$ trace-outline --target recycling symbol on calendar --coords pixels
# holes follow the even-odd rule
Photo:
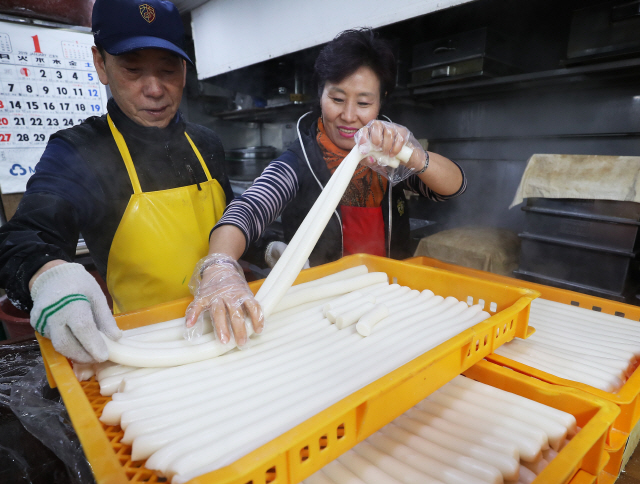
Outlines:
[[[9,171],[11,175],[16,176],[22,176],[27,174],[27,170],[19,164],[18,165],[17,163],[13,165]]]

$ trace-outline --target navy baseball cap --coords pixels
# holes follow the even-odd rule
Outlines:
[[[96,0],[93,7],[92,18],[92,29],[95,42],[111,55],[119,55],[136,50],[154,48],[171,51],[191,63],[193,62],[184,51],[184,31],[180,15],[176,7],[172,2],[163,0]]]

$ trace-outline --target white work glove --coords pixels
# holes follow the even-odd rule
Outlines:
[[[188,307],[186,313],[186,338],[190,340],[199,337],[203,332],[203,319],[204,313],[207,309],[211,317],[217,338],[222,343],[229,343],[232,333],[238,346],[244,346],[248,340],[245,316],[249,317],[254,333],[261,333],[264,325],[264,316],[261,308],[247,284],[241,267],[233,258],[225,254],[212,254],[198,261],[188,287],[194,296],[194,300]]]
[[[266,246],[265,253],[265,261],[267,265],[272,269],[284,252],[288,245],[286,243],[278,241],[273,241]],[[307,269],[311,267],[308,259],[303,266],[303,269]]]
[[[371,154],[371,156],[364,158],[361,163],[386,177],[394,184],[399,182],[414,174],[422,174],[428,166],[429,158],[428,154],[409,130],[405,127],[398,124],[377,120],[372,120],[355,134],[354,138],[361,154]],[[393,160],[405,146],[412,151],[408,161],[402,161],[399,165]],[[405,148],[404,152],[409,151]]]
[[[108,359],[108,350],[98,331],[101,331],[110,338],[116,340],[121,337],[121,332],[117,325],[100,286],[81,264],[73,263],[67,263],[51,267],[36,278],[31,290],[31,296],[34,304],[30,314],[30,321],[33,328],[43,336],[50,339],[55,349],[65,356],[79,363],[101,362]]]

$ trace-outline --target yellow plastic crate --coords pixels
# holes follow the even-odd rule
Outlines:
[[[329,264],[303,271],[295,283],[305,282],[364,263],[372,271],[382,271],[398,283],[420,290],[429,288],[441,296],[452,296],[465,301],[470,297],[476,302],[483,299],[488,307],[495,302],[497,312],[488,319],[465,331],[349,396],[230,465],[191,480],[190,484],[293,484],[301,481],[400,415],[457,375],[481,360],[496,348],[516,336],[525,338],[528,334],[528,317],[531,301],[538,296],[537,292],[444,271],[373,256],[354,255]],[[100,396],[96,380],[79,383],[75,378],[68,360],[54,350],[49,340],[39,338],[51,386],[58,387],[98,483],[159,482],[156,473],[144,468],[143,462],[131,462],[131,447],[119,442],[123,434],[121,428],[102,425],[98,418],[110,398]],[[176,301],[117,316],[117,322],[123,330],[183,316],[190,299]],[[263,281],[257,281],[249,285],[255,293]]]
[[[600,475],[608,462],[609,456],[605,449],[606,441],[614,421],[621,411],[615,404],[576,389],[549,384],[534,378],[486,361],[482,361],[462,373],[467,377],[550,406],[574,415],[581,430],[551,462],[535,480],[533,484],[579,484],[597,481],[595,477]]]
[[[620,414],[614,423],[613,428],[608,439],[607,450],[612,458],[604,470],[613,477],[599,476],[599,483],[612,483],[619,474],[628,437],[640,419],[640,371],[636,370],[617,393],[609,393],[585,384],[561,378],[535,368],[520,363],[500,355],[492,354],[487,357],[488,360],[550,383],[578,389],[614,403],[621,409]],[[626,304],[576,292],[552,287],[447,263],[427,257],[416,257],[405,260],[405,262],[427,267],[439,268],[499,283],[512,284],[538,291],[544,299],[589,309],[634,320],[640,320],[640,307]]]

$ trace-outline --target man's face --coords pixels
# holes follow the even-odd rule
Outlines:
[[[122,111],[131,119],[142,126],[163,128],[167,126],[178,110],[186,80],[186,61],[176,55],[162,49],[146,49],[115,56],[105,53],[104,60],[97,49],[93,47],[93,58],[100,81],[105,85],[109,85],[114,99]]]

